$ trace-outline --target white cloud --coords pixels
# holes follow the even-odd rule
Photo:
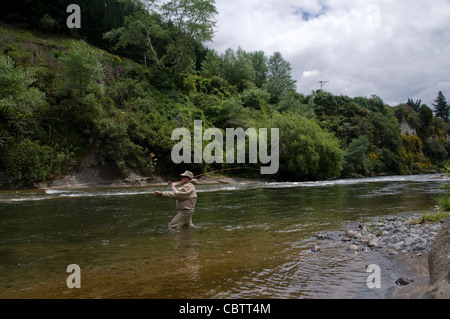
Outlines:
[[[238,45],[247,51],[264,50],[268,56],[278,50],[293,66],[293,77],[297,80],[298,91],[307,94],[319,88],[318,81],[328,80],[325,89],[335,94],[342,94],[352,96],[368,96],[375,94],[394,104],[403,102],[412,97],[419,99],[430,106],[441,89],[450,100],[450,1],[446,0],[417,1],[395,0],[224,0],[216,0],[216,6],[219,11],[216,36],[209,46],[223,53],[228,48],[238,49]]]

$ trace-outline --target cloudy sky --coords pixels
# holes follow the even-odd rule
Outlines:
[[[392,105],[406,102],[408,98],[419,99],[430,107],[441,89],[450,103],[450,0],[275,0],[215,0],[218,11],[216,32],[213,43],[207,45],[221,53],[230,48],[237,49],[239,46],[246,51],[263,51],[269,56],[276,51],[281,52],[284,58],[290,62],[293,68],[292,75],[297,81],[298,92],[309,94],[320,87],[318,81],[331,81],[325,85],[324,89],[337,95],[364,96],[378,95],[386,102]]]

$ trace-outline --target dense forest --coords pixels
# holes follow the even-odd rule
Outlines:
[[[368,92],[369,97],[337,96],[321,90],[305,95],[297,93],[289,62],[285,60],[280,52],[248,52],[241,48],[217,52],[204,45],[213,38],[217,10],[213,0],[172,0],[161,4],[151,1],[125,0],[93,0],[77,1],[81,9],[81,28],[68,28],[66,7],[75,1],[58,0],[49,2],[23,0],[6,3],[0,15],[0,138],[0,172],[10,184],[32,185],[80,168],[87,157],[93,158],[97,167],[112,167],[123,174],[133,172],[147,176],[173,174],[187,168],[198,173],[236,166],[229,164],[209,164],[175,165],[171,160],[171,150],[177,142],[171,140],[171,132],[178,127],[193,129],[194,120],[203,120],[203,128],[280,128],[280,168],[275,178],[282,180],[312,180],[356,176],[371,176],[383,174],[415,174],[438,170],[448,164],[449,106],[442,92],[437,93],[436,104],[428,106],[411,99],[395,107],[389,106],[379,97]],[[251,168],[258,168],[259,164],[245,164]],[[243,174],[256,174],[253,169]]]

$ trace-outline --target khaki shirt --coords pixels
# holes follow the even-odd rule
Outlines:
[[[163,192],[161,193],[163,197],[172,199],[176,200],[176,210],[187,210],[194,211],[197,200],[197,196],[195,186],[199,182],[194,179],[183,185],[175,189],[171,192]]]

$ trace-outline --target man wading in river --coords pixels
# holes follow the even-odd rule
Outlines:
[[[197,201],[197,197],[195,185],[199,182],[193,178],[193,173],[187,171],[181,175],[183,179],[175,185],[170,182],[169,183],[172,189],[172,192],[163,192],[155,191],[155,195],[159,196],[172,199],[177,201],[176,206],[177,214],[169,224],[169,229],[179,229],[184,226],[193,227],[192,218],[194,213],[195,207]],[[177,188],[174,186],[180,186]]]

